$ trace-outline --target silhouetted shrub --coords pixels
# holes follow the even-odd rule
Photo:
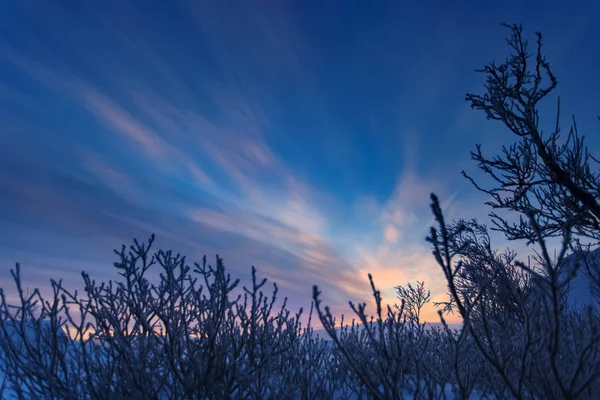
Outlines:
[[[494,229],[503,233],[508,240],[522,240],[539,248],[526,264],[517,260],[517,254],[510,250],[500,253],[492,248],[487,227],[474,220],[446,223],[437,198],[433,193],[431,206],[437,225],[426,240],[431,243],[434,257],[445,275],[449,297],[439,315],[445,326],[446,346],[439,347],[443,340],[420,343],[427,335],[417,335],[417,342],[401,334],[407,329],[401,317],[390,309],[382,313],[380,296],[371,279],[377,310],[372,318],[367,315],[364,306],[349,305],[363,322],[366,333],[359,335],[367,338],[357,347],[356,341],[340,339],[337,335],[329,308],[320,308],[319,291],[315,285],[313,296],[320,320],[373,398],[394,399],[404,398],[400,388],[410,387],[405,371],[422,377],[425,386],[435,388],[438,383],[450,383],[454,394],[461,398],[489,396],[496,399],[595,399],[600,391],[600,317],[599,313],[600,261],[596,248],[600,237],[600,174],[591,168],[599,162],[590,155],[574,123],[565,140],[561,141],[559,118],[553,131],[545,138],[539,125],[538,103],[556,87],[557,82],[542,51],[541,33],[538,37],[536,52],[530,54],[520,26],[513,25],[507,42],[513,52],[504,63],[487,65],[482,71],[487,77],[484,95],[467,94],[467,99],[473,108],[484,112],[488,119],[501,121],[520,141],[502,149],[502,154],[491,159],[484,157],[480,144],[471,155],[479,167],[491,179],[492,189],[485,189],[463,172],[476,188],[490,196],[489,206],[494,210],[504,210],[519,215],[518,222],[510,222],[495,211],[490,214]],[[425,294],[423,289],[408,286],[399,288],[399,297],[410,303],[407,320],[418,321],[418,313],[414,311]],[[448,330],[443,314],[457,311],[463,321],[463,327],[459,333]],[[570,291],[574,286],[588,294],[583,306],[575,307]],[[561,238],[561,244],[555,257],[551,257],[547,242],[549,238]],[[437,398],[438,393],[415,393],[416,398]],[[423,356],[410,358],[416,350]]]

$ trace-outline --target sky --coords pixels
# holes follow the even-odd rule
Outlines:
[[[522,23],[527,37],[541,30],[559,86],[546,102],[542,120],[552,126],[557,98],[560,94],[564,122],[576,113],[579,129],[596,145],[600,98],[599,3],[592,1],[565,2],[327,1],[0,1],[0,287],[15,294],[9,271],[20,261],[26,286],[48,288],[50,278],[63,279],[66,287],[81,287],[83,269],[99,280],[116,278],[113,249],[156,234],[155,247],[184,253],[190,262],[220,254],[230,272],[247,283],[253,264],[260,275],[278,283],[292,310],[309,306],[314,283],[335,313],[350,315],[347,301],[368,301],[370,294],[367,273],[371,272],[387,303],[395,302],[394,286],[424,279],[435,300],[445,299],[444,278],[424,240],[432,223],[428,194],[439,195],[448,219],[477,217],[486,222],[485,197],[460,176],[461,169],[480,177],[468,154],[479,142],[490,155],[514,139],[499,124],[470,109],[464,98],[467,92],[481,93],[485,76],[474,71],[493,60],[501,61],[509,54],[501,22]],[[424,318],[436,321],[435,309],[429,307]]]

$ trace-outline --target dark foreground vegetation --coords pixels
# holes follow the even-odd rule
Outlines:
[[[525,262],[510,250],[494,250],[487,227],[475,220],[446,221],[435,194],[431,196],[431,208],[436,221],[427,239],[446,280],[449,298],[439,315],[443,323],[446,312],[458,313],[464,322],[461,330],[425,327],[418,314],[431,297],[423,284],[398,286],[399,306],[383,308],[380,294],[371,280],[376,309],[369,316],[364,304],[350,304],[356,323],[337,322],[322,303],[317,285],[314,289],[309,322],[305,327],[299,321],[300,313],[289,312],[284,301],[276,303],[277,287],[270,291],[253,268],[251,286],[241,288],[225,269],[221,258],[212,266],[205,261],[190,267],[184,257],[165,251],[151,252],[152,240],[117,251],[120,280],[99,284],[84,272],[84,293],[71,292],[58,281],[52,281],[53,297],[44,300],[36,289],[30,294],[22,286],[19,266],[13,271],[19,302],[9,305],[2,290],[0,302],[0,344],[3,396],[42,399],[325,399],[336,398],[417,399],[482,398],[507,399],[597,399],[600,392],[600,270],[597,246],[600,235],[600,218],[598,161],[589,153],[574,123],[566,134],[561,132],[559,118],[549,133],[541,132],[538,105],[558,84],[542,51],[541,34],[533,46],[526,45],[520,26],[509,26],[511,54],[504,63],[487,65],[482,71],[487,78],[483,95],[466,95],[473,108],[504,124],[515,142],[492,158],[487,158],[479,145],[470,156],[489,179],[486,185],[462,173],[479,190],[489,194],[492,226],[511,240],[525,241],[536,253]],[[583,277],[590,285],[588,302],[578,308],[569,302],[571,280]],[[329,337],[317,337],[311,325],[318,317]],[[550,249],[549,240],[560,243],[555,252]],[[152,271],[160,271],[159,279],[151,279]]]

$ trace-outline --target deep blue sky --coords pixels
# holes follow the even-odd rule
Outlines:
[[[78,286],[82,268],[101,279],[114,278],[112,248],[157,233],[157,246],[183,252],[193,261],[219,252],[232,272],[246,279],[253,264],[263,276],[276,280],[295,308],[308,304],[314,282],[323,286],[325,299],[339,310],[349,301],[368,297],[367,271],[372,272],[390,301],[395,285],[424,278],[436,296],[444,293],[443,279],[424,241],[430,224],[429,193],[434,191],[442,198],[451,217],[486,216],[483,198],[459,175],[462,169],[476,172],[468,153],[479,142],[491,154],[513,139],[497,123],[486,121],[463,100],[467,91],[481,92],[484,77],[473,70],[508,55],[501,21],[522,23],[529,38],[537,29],[545,34],[546,51],[560,84],[549,100],[546,117],[550,125],[557,96],[561,94],[565,124],[574,112],[581,131],[596,140],[600,99],[599,4],[594,1],[559,2],[339,1],[111,1],[2,1],[0,9],[0,287],[11,287],[8,270],[21,261],[27,285],[46,287],[50,277],[64,278],[68,285]]]

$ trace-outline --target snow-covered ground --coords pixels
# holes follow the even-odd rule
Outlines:
[[[3,355],[0,351],[0,385],[2,385],[2,390],[0,393],[2,399],[17,399],[17,393],[8,387],[8,382],[5,382],[5,377],[2,371],[1,371],[4,366],[4,360]],[[440,398],[444,398],[450,400],[452,400],[456,398],[452,391],[452,386],[448,384],[443,388],[443,395],[440,389]],[[332,400],[342,400],[340,399],[355,400],[366,399],[366,396],[360,397],[356,395],[350,397],[344,396],[340,390],[333,395]],[[33,339],[35,336],[35,332],[30,324],[26,328],[26,334],[29,339]],[[410,389],[405,389],[402,396],[407,400],[411,400],[415,397],[410,394]],[[8,327],[7,331],[10,333],[17,344],[19,339],[16,339],[15,330]],[[470,399],[481,399],[482,397],[480,393],[475,391],[470,397]],[[408,379],[413,381],[413,388],[416,387],[415,378],[414,376],[408,376]],[[50,329],[49,324],[45,322],[43,329]],[[424,387],[424,382],[421,380],[421,386]],[[296,398],[300,399],[302,397],[298,396]],[[384,390],[381,387],[380,390]]]

